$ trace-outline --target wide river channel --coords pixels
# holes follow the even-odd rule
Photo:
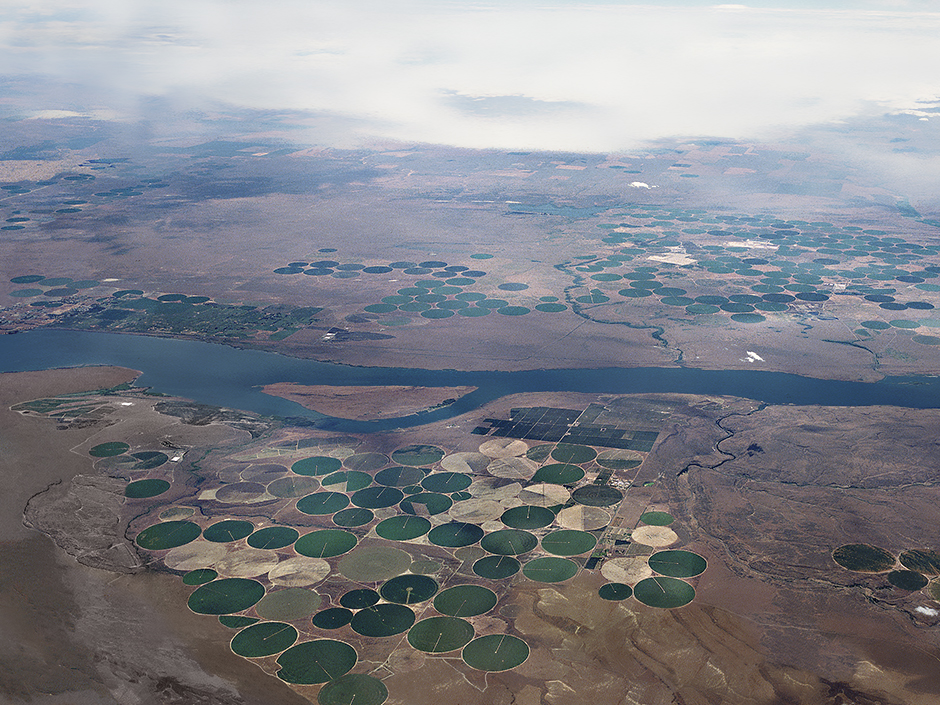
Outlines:
[[[94,365],[116,365],[142,371],[136,385],[207,404],[243,410],[269,416],[304,417],[320,427],[349,432],[366,432],[408,427],[448,418],[473,410],[501,396],[525,392],[652,393],[682,393],[746,397],[770,404],[853,406],[890,405],[912,408],[940,408],[940,377],[891,377],[872,383],[823,380],[784,373],[753,370],[704,370],[688,368],[630,368],[554,369],[511,372],[407,369],[403,368],[358,367],[300,359],[277,354],[196,341],[93,332],[44,329],[0,337],[0,371],[8,372]],[[347,385],[472,386],[478,389],[448,406],[435,411],[376,422],[361,422],[332,418],[306,409],[298,404],[262,393],[259,387],[276,382],[292,382],[307,385]]]

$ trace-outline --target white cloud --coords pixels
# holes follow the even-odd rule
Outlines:
[[[468,146],[600,151],[627,149],[645,140],[682,135],[754,137],[775,129],[846,118],[867,110],[907,108],[938,93],[935,68],[940,58],[940,14],[831,11],[736,10],[736,6],[685,8],[611,5],[479,7],[453,4],[352,2],[343,4],[322,0],[274,0],[264,4],[238,0],[165,0],[161,2],[17,0],[0,9],[0,63],[8,74],[39,74],[90,86],[105,95],[126,96],[129,106],[137,96],[183,96],[188,100],[255,108],[328,112],[357,119],[348,140],[374,137],[446,143]],[[81,109],[77,106],[41,106],[35,108]]]

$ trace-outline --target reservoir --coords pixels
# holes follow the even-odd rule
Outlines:
[[[502,396],[525,392],[575,392],[625,394],[646,393],[678,393],[739,396],[771,404],[846,406],[890,405],[911,408],[940,408],[940,378],[923,376],[889,377],[875,383],[823,380],[786,373],[751,370],[704,370],[680,367],[649,368],[553,369],[507,372],[358,367],[293,358],[278,354],[197,341],[106,333],[45,329],[0,337],[0,371],[9,372],[93,365],[115,365],[143,371],[135,384],[205,404],[238,409],[268,416],[302,417],[319,427],[348,432],[369,432],[416,426],[470,412]],[[337,419],[311,411],[291,401],[267,395],[258,388],[276,382],[291,382],[304,385],[339,385],[474,386],[478,389],[448,406],[430,412],[372,422]]]

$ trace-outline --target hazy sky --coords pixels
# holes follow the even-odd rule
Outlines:
[[[898,1],[752,2],[749,7],[698,2],[659,4],[508,0],[497,2],[385,2],[297,0],[7,0],[0,4],[0,78],[64,81],[83,88],[67,100],[53,92],[25,107],[27,111],[72,110],[133,120],[147,99],[164,96],[181,110],[225,107],[305,111],[347,118],[346,127],[328,138],[345,146],[380,138],[485,147],[607,151],[629,148],[645,140],[674,136],[759,137],[777,130],[914,106],[940,95],[940,13],[925,12],[939,3]]]

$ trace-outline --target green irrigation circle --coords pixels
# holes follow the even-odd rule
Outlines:
[[[666,512],[656,511],[644,512],[640,517],[640,520],[648,525],[659,526],[667,526],[673,523],[674,517],[670,514]]]
[[[542,557],[530,561],[524,565],[522,571],[524,576],[535,581],[553,583],[565,581],[575,576],[579,568],[578,564],[566,558],[550,557]]]
[[[846,544],[835,549],[832,554],[833,560],[841,566],[849,570],[860,572],[870,572],[874,573],[887,571],[895,565],[895,557],[884,549],[867,544]]]
[[[529,657],[529,647],[524,641],[511,635],[501,635],[496,634],[480,637],[469,642],[462,652],[462,658],[471,667],[481,671],[496,672],[508,670],[520,665]]]
[[[384,583],[380,589],[380,594],[386,601],[399,604],[415,604],[426,601],[435,595],[439,588],[438,584],[434,579],[427,576],[414,574],[405,574],[392,578]]]
[[[600,588],[598,593],[601,598],[610,601],[621,601],[630,597],[633,593],[632,588],[628,585],[621,583],[607,583]]]
[[[534,534],[518,529],[507,529],[496,531],[486,535],[481,541],[481,547],[490,553],[501,555],[518,555],[530,551],[537,546],[538,540]]]
[[[434,600],[433,605],[436,610],[442,614],[454,617],[468,617],[480,615],[490,611],[496,604],[498,599],[496,594],[491,590],[482,586],[468,584],[450,587],[438,593]]]
[[[214,569],[208,568],[202,568],[198,569],[192,570],[183,575],[182,582],[187,585],[194,586],[198,586],[216,579],[218,577],[218,573]]]
[[[473,572],[481,577],[491,580],[505,579],[519,572],[521,565],[519,561],[514,557],[503,555],[491,555],[478,560],[472,565]]]
[[[335,458],[324,456],[313,456],[295,462],[291,466],[291,470],[298,475],[312,476],[326,475],[339,470],[342,466],[341,461]]]
[[[500,521],[507,526],[517,529],[532,529],[541,528],[547,526],[553,522],[555,518],[555,514],[550,510],[546,508],[532,505],[523,505],[506,510],[500,517]]]
[[[380,596],[378,592],[374,590],[365,588],[349,590],[341,596],[340,603],[343,607],[352,610],[357,610],[371,607],[379,602]]]
[[[125,496],[130,499],[142,499],[154,497],[164,493],[170,488],[170,484],[167,480],[153,478],[135,481],[128,484],[125,489]]]
[[[388,690],[382,681],[375,677],[364,674],[347,674],[324,685],[319,692],[317,698],[318,705],[378,705],[384,703],[388,697]]]
[[[232,640],[230,646],[233,652],[243,657],[254,658],[269,656],[282,652],[293,645],[298,637],[298,632],[292,625],[281,622],[261,622],[248,627],[239,632]]]
[[[335,607],[326,609],[316,613],[312,618],[311,622],[315,628],[330,630],[339,628],[348,624],[351,620],[354,613],[349,609],[342,607]]]
[[[298,539],[294,545],[295,551],[302,555],[317,558],[325,558],[337,556],[347,552],[356,546],[358,540],[352,533],[338,529],[325,529],[311,532]]]
[[[214,543],[227,543],[239,540],[248,536],[254,531],[254,527],[251,522],[242,520],[223,520],[212,525],[206,528],[203,533],[203,538]]]
[[[425,473],[420,469],[413,467],[407,467],[396,466],[382,469],[375,475],[374,480],[378,484],[395,487],[403,487],[419,483],[425,477]]]
[[[254,605],[264,597],[265,591],[264,586],[256,580],[240,578],[224,578],[207,583],[196,589],[190,596],[188,600],[188,606],[194,612],[199,614],[218,615],[229,614],[242,611]]]
[[[409,630],[407,638],[410,645],[420,651],[431,653],[444,653],[464,648],[473,638],[475,634],[472,624],[463,619],[449,616],[431,617],[418,622]]]
[[[380,603],[357,612],[350,623],[350,627],[358,634],[369,637],[387,637],[407,631],[415,623],[415,614],[411,609],[403,605],[394,603]]]
[[[448,472],[432,473],[423,479],[420,484],[428,491],[432,492],[448,494],[466,489],[472,482],[471,477],[462,473]]]
[[[126,443],[117,441],[100,443],[89,450],[89,455],[96,457],[109,457],[123,454],[129,450],[130,446]]]
[[[378,509],[390,507],[399,503],[404,497],[404,493],[398,488],[381,485],[378,486],[361,489],[353,493],[351,500],[355,506],[368,509]]]
[[[300,643],[288,649],[278,657],[277,663],[281,667],[276,676],[289,683],[296,684],[313,684],[326,683],[340,678],[353,668],[358,660],[358,656],[354,648],[344,642],[326,639],[320,639]]]
[[[435,515],[443,513],[450,509],[453,504],[453,500],[449,497],[442,494],[430,492],[417,492],[400,501],[400,507],[402,511],[412,515],[425,511],[430,515]],[[420,508],[416,508],[415,505],[420,505]]]
[[[695,595],[695,590],[691,585],[679,579],[670,577],[658,576],[642,580],[634,586],[634,595],[636,599],[650,607],[663,608],[673,608],[685,605],[692,601]]]
[[[556,556],[571,556],[585,553],[594,549],[597,543],[597,539],[593,534],[583,531],[565,529],[552,532],[543,537],[541,541],[543,550]]]
[[[667,550],[654,553],[648,560],[648,564],[653,571],[662,575],[677,578],[686,578],[698,576],[706,570],[707,562],[703,557],[695,553],[681,550]]]
[[[425,535],[430,531],[432,525],[430,521],[424,517],[403,515],[391,517],[380,522],[375,528],[376,533],[383,538],[396,541],[409,541]]]
[[[299,537],[299,532],[295,529],[291,527],[281,526],[273,526],[260,529],[248,536],[247,541],[248,545],[254,548],[265,549],[276,549],[283,548],[294,543]]]
[[[540,467],[532,478],[532,482],[536,483],[541,482],[564,485],[576,483],[584,477],[585,471],[577,465],[561,463],[555,463]]]
[[[200,536],[201,530],[198,525],[189,521],[179,520],[158,523],[143,530],[135,540],[140,547],[150,550],[163,550],[175,548],[191,542]]]
[[[304,497],[297,501],[297,509],[303,513],[310,515],[321,515],[332,514],[341,510],[347,507],[350,501],[349,496],[338,492],[325,491],[315,493]]]
[[[428,535],[429,541],[438,546],[452,548],[457,548],[477,543],[484,536],[484,531],[476,525],[462,522],[451,522],[432,528]]]
[[[559,443],[551,453],[551,457],[559,463],[567,463],[578,464],[591,461],[597,456],[597,452],[587,446],[572,444]]]

